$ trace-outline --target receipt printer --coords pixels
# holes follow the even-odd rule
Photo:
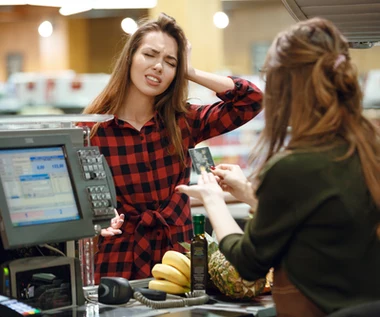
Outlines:
[[[44,311],[60,308],[66,308],[78,306],[84,304],[84,300],[79,259],[75,258],[60,256],[43,256],[37,257],[23,258],[7,262],[1,265],[0,284],[0,294],[17,299],[31,306],[36,307]]]

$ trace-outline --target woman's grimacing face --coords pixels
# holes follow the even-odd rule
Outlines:
[[[161,94],[169,87],[175,76],[176,72],[178,56],[178,46],[175,40],[167,34],[160,32],[150,32],[144,36],[140,46],[134,54],[130,71],[132,84],[131,89],[136,89],[141,93],[147,96],[154,97]]]

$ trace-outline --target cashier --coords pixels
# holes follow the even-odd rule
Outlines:
[[[204,173],[195,186],[179,185],[177,190],[202,201],[220,244],[221,251],[245,280],[253,281],[264,276],[274,266],[274,284],[272,291],[278,316],[307,317],[319,317],[347,307],[380,300],[380,132],[362,113],[361,100],[362,96],[355,69],[350,59],[348,43],[336,27],[329,21],[316,18],[296,24],[276,37],[268,53],[264,67],[266,82],[263,104],[265,109],[265,125],[261,141],[262,147],[257,147],[256,159],[257,176],[248,180],[237,165],[219,165],[210,173]],[[252,205],[257,195],[258,205],[254,218],[247,224],[244,233],[233,219],[223,199],[223,189]]]

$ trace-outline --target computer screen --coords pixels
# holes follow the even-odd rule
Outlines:
[[[75,220],[80,218],[76,200],[73,189],[64,151],[64,147],[45,147],[13,149],[0,149],[0,176],[9,210],[10,214],[10,218],[13,226],[24,226]]]
[[[75,240],[96,235],[94,224],[108,225],[110,218],[114,217],[114,207],[116,203],[116,195],[111,172],[105,160],[99,152],[98,147],[89,147],[74,145],[72,139],[83,138],[83,132],[72,129],[66,132],[28,131],[15,131],[11,134],[0,131],[0,231],[1,239],[5,249],[15,249],[20,247]]]

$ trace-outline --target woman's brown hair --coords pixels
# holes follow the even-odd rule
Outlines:
[[[155,109],[167,128],[169,137],[173,146],[173,152],[179,156],[182,163],[185,164],[185,157],[182,145],[182,135],[177,125],[176,118],[178,114],[186,112],[186,101],[188,93],[188,85],[186,77],[187,57],[187,40],[183,31],[177,24],[175,20],[165,14],[161,13],[157,20],[142,20],[139,27],[133,35],[127,41],[116,63],[108,83],[104,89],[92,103],[84,109],[83,113],[88,114],[115,114],[122,107],[129,87],[131,83],[130,72],[133,56],[141,44],[145,35],[151,32],[162,32],[168,35],[174,39],[178,46],[178,52],[176,73],[172,82],[166,91],[155,98]],[[91,130],[91,137],[96,134],[99,124],[96,124]]]
[[[327,146],[334,146],[343,140],[349,145],[348,150],[342,159],[347,158],[357,152],[360,158],[365,181],[376,204],[380,208],[380,134],[378,129],[367,119],[363,116],[362,101],[362,95],[356,71],[350,60],[349,49],[349,44],[337,28],[329,21],[319,18],[314,18],[296,24],[288,30],[279,34],[270,47],[263,69],[266,81],[265,93],[263,103],[265,111],[265,126],[261,136],[260,145],[257,153],[253,158],[258,159],[260,152],[265,154],[264,159],[259,166],[260,171],[271,157],[284,149],[293,150],[308,148],[321,149]],[[291,130],[289,142],[285,145],[285,140],[288,134],[289,126]]]

